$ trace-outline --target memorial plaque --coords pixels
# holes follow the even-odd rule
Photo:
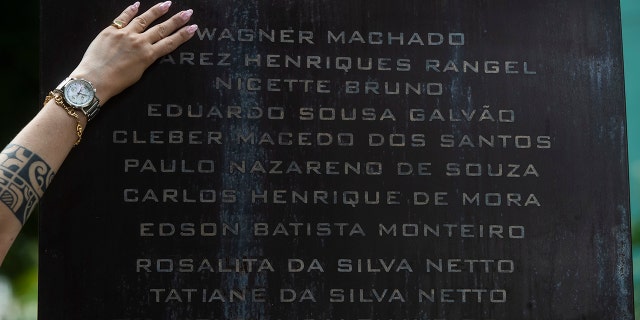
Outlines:
[[[199,29],[193,39],[152,66],[138,83],[107,103],[61,169],[44,200],[41,221],[40,319],[447,319],[633,319],[625,116],[619,5],[617,1],[573,0],[507,1],[222,1],[192,1],[173,3],[171,13],[193,7]],[[121,1],[75,1],[64,6],[42,0],[43,93],[69,74],[94,36],[125,7]]]

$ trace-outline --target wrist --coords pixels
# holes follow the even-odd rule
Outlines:
[[[95,76],[95,73],[83,72],[78,70],[74,70],[69,76],[70,78],[83,79],[90,82],[94,88],[96,97],[100,100],[100,106],[104,105],[111,97],[113,97],[112,91],[107,82],[102,80],[103,78],[99,76]]]
[[[83,114],[87,117],[87,121],[91,121],[96,116],[100,109],[101,103],[97,94],[97,90],[92,82],[84,78],[78,77],[68,77],[59,84],[53,92],[59,95],[63,99],[67,106],[78,112],[79,114]]]
[[[88,120],[81,112],[77,112],[66,104],[61,94],[55,90],[49,93],[45,98],[43,105],[46,109],[49,104],[54,104],[61,108],[60,110],[64,110],[70,118],[71,117],[75,122],[75,130],[76,140],[74,146],[78,145],[81,141],[83,132]],[[49,106],[49,108],[45,110],[52,110]],[[59,121],[53,121],[57,123]]]

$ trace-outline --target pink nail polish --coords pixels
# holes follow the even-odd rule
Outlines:
[[[167,9],[171,6],[172,2],[170,1],[166,1],[162,3],[161,2],[160,7],[162,9]]]
[[[189,19],[192,15],[193,14],[193,10],[191,9],[189,9],[182,12],[181,13],[181,18],[185,20],[185,21]]]
[[[190,34],[196,33],[195,32],[198,28],[199,27],[195,24],[188,26],[186,30]]]
[[[136,1],[131,7],[136,10],[139,8],[140,4],[140,2]]]

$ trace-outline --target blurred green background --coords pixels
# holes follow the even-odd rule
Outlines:
[[[635,308],[636,318],[640,319],[640,59],[640,13],[640,0],[621,0],[623,33],[623,40],[625,63],[626,97],[627,105],[628,140],[630,176],[630,190],[632,221],[634,278]]]
[[[41,102],[38,86],[39,58],[39,3],[35,1],[8,4],[10,9],[3,11],[7,17],[0,19],[0,48],[0,61],[2,65],[0,92],[3,102],[0,106],[0,118],[2,122],[0,129],[0,147],[4,146],[37,111]],[[640,0],[621,0],[625,63],[629,149],[629,159],[634,252],[634,282],[636,302],[636,317],[640,318],[640,121],[640,3]],[[37,287],[37,214],[33,214],[14,245],[0,270],[0,320],[29,320],[36,319]],[[142,7],[149,6],[149,3],[143,2]],[[47,61],[44,63],[56,63],[56,61]],[[123,8],[129,3],[123,3]]]

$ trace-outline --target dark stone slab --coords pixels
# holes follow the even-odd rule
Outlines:
[[[521,1],[187,1],[173,4],[172,12],[193,7],[200,30],[194,39],[149,69],[140,82],[108,103],[59,172],[42,206],[41,228],[40,319],[633,319],[624,94],[618,1]],[[75,66],[88,42],[124,7],[120,1],[78,2],[66,6],[42,1],[43,93],[56,85]]]

